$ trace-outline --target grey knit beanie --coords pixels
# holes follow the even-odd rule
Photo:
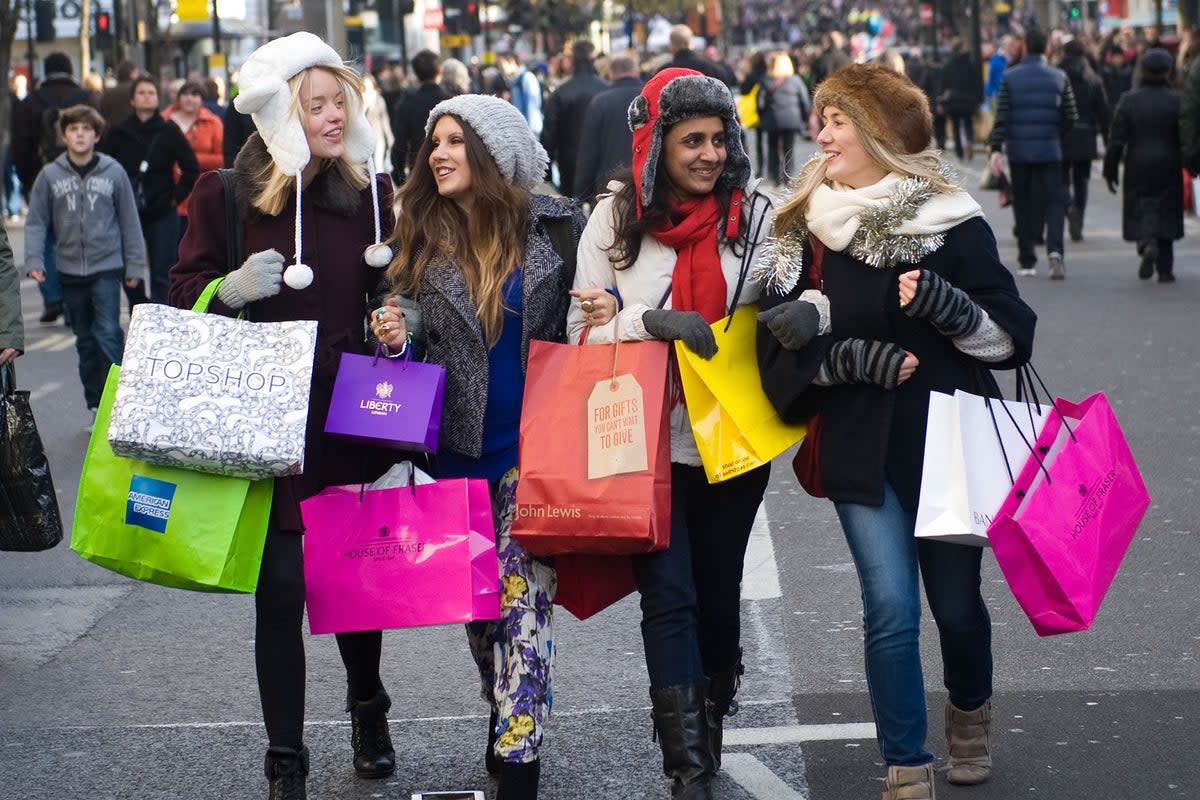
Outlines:
[[[533,133],[527,121],[518,109],[510,103],[494,96],[474,94],[462,94],[439,103],[430,111],[425,130],[427,137],[440,117],[449,114],[469,125],[482,141],[505,179],[518,187],[531,190],[543,181],[549,162],[548,155]]]

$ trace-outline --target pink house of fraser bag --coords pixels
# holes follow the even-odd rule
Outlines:
[[[318,634],[460,623],[499,617],[499,569],[488,484],[483,480],[454,479],[423,485],[362,491],[355,487],[332,487],[300,503],[305,525],[304,564],[309,631]]]
[[[1099,392],[1076,404],[1058,398],[1036,441],[1033,451],[987,531],[990,543],[1009,586],[1040,636],[1089,629],[1151,500],[1122,431],[1104,394]]]

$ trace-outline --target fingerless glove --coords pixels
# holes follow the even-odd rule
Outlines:
[[[902,309],[908,317],[927,319],[934,328],[949,338],[956,338],[970,334],[978,329],[983,319],[983,311],[968,295],[935,273],[927,269],[921,271],[916,293],[912,301]]]
[[[848,339],[832,344],[817,381],[827,385],[859,382],[874,383],[886,389],[894,389],[898,382],[899,373],[905,357],[904,351],[899,345],[874,340]]]

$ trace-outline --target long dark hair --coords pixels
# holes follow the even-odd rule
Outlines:
[[[462,272],[471,297],[477,306],[477,317],[490,346],[498,342],[503,322],[503,285],[523,260],[525,242],[529,229],[529,193],[505,180],[478,134],[461,118],[448,114],[461,124],[471,176],[472,212],[468,217],[452,199],[441,197],[429,161],[432,150],[432,131],[425,137],[415,157],[413,173],[397,193],[398,214],[394,231],[387,241],[399,251],[386,271],[390,285],[404,294],[414,297],[435,255],[441,253],[451,258]]]
[[[665,144],[658,163],[651,201],[648,207],[643,208],[641,219],[637,217],[636,207],[637,201],[632,169],[627,167],[616,170],[612,179],[621,182],[621,189],[615,193],[617,223],[614,230],[614,240],[608,249],[610,261],[616,270],[628,269],[635,263],[639,255],[643,237],[669,220],[669,184],[664,166]],[[738,237],[730,237],[725,234],[733,188],[718,180],[713,192],[719,208],[719,222],[718,239],[727,241],[739,256],[748,235],[745,224],[741,225]]]

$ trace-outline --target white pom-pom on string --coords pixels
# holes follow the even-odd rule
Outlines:
[[[389,246],[381,242],[381,227],[379,205],[379,198],[374,157],[372,155],[368,160],[368,177],[372,200],[372,208],[374,223],[374,243],[366,248],[364,255],[364,259],[368,265],[374,268],[382,268],[387,266],[392,259],[393,254]]]
[[[284,272],[283,280],[286,285],[295,290],[303,290],[313,283],[314,274],[312,269],[301,261],[302,247],[302,186],[303,178],[302,170],[297,172],[295,180],[296,184],[296,204],[294,232],[295,262],[287,267]]]
[[[312,283],[314,276],[313,270],[305,264],[301,263],[293,263],[287,267],[284,272],[283,279],[287,286],[296,290],[302,290],[308,287]]]
[[[388,244],[379,243],[370,246],[365,250],[364,259],[369,266],[376,268],[385,268],[391,261],[393,256],[391,248]]]

